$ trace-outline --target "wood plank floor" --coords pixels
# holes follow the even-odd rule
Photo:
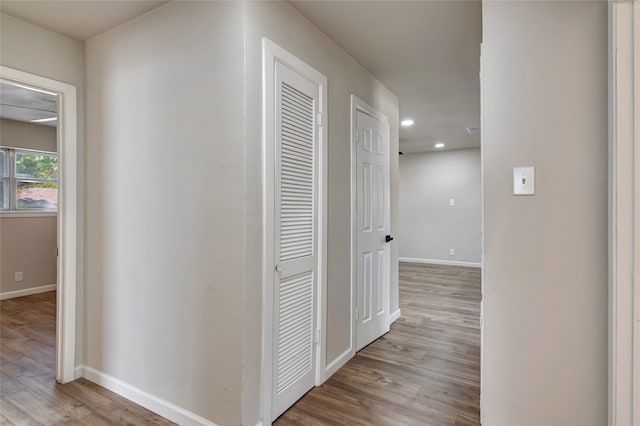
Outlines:
[[[400,299],[402,317],[393,324],[390,332],[361,351],[321,387],[312,390],[276,421],[277,426],[301,425],[479,425],[480,345],[479,313],[480,301],[480,269],[471,268],[409,264],[400,265]],[[83,379],[64,385],[55,383],[55,291],[0,302],[0,425],[50,425],[173,424],[165,419],[101,387]]]
[[[481,270],[473,268],[400,263],[400,302],[402,317],[393,324],[390,332],[362,350],[323,385],[310,391],[275,422],[278,426],[301,425],[480,425],[480,329],[479,322],[481,291]]]
[[[56,300],[55,291],[0,301],[0,425],[150,425],[172,425],[169,421],[83,378],[62,386],[55,382],[55,330]]]

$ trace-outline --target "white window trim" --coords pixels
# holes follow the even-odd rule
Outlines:
[[[28,211],[22,210],[12,211],[4,211],[0,213],[0,219],[11,218],[29,218],[52,217],[56,217],[58,213],[53,211],[49,211],[31,210]]]

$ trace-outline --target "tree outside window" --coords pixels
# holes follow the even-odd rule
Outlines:
[[[0,174],[2,181],[0,185],[0,206],[5,210],[40,210],[53,211],[57,210],[58,194],[58,155],[54,153],[8,148],[1,148],[0,153]]]

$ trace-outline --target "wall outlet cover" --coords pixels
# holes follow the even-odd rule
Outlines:
[[[16,282],[20,282],[23,281],[23,272],[15,272],[15,277],[14,281]]]

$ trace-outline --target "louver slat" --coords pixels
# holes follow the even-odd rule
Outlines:
[[[277,372],[277,392],[279,393],[285,389],[297,379],[312,369],[313,308],[313,273],[310,271],[281,280],[279,291],[278,321],[279,325],[277,355],[278,359]]]
[[[285,261],[313,255],[314,186],[314,100],[283,81],[282,86],[281,131],[282,139],[280,156],[281,166],[280,241],[280,260]]]

